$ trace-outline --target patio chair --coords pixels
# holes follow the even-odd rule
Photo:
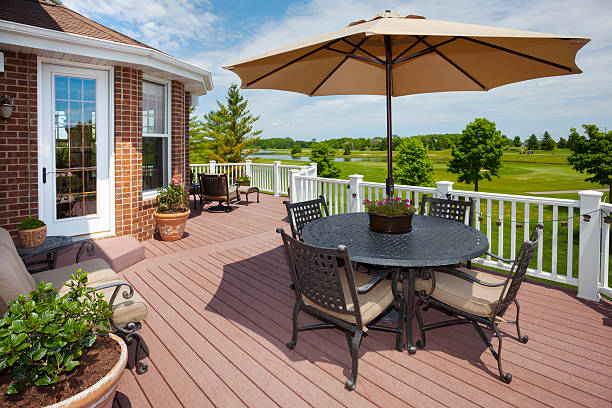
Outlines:
[[[302,231],[306,224],[315,219],[329,216],[328,208],[324,196],[320,195],[317,199],[294,203],[287,201],[283,202],[286,208],[293,238],[303,242]]]
[[[240,196],[238,188],[236,185],[230,186],[226,174],[211,174],[205,173],[199,175],[200,188],[203,200],[210,201],[219,201],[217,206],[207,208],[207,211],[212,212],[229,212],[234,209],[229,204],[240,202]],[[221,204],[226,202],[226,205]]]
[[[444,267],[435,268],[434,273],[430,275],[430,279],[416,279],[415,288],[424,304],[423,311],[430,307],[449,313],[458,318],[445,321],[423,325],[420,309],[417,309],[417,319],[421,333],[421,339],[416,344],[421,348],[425,347],[426,343],[425,331],[438,328],[461,324],[471,323],[478,333],[497,361],[500,379],[506,383],[511,383],[512,375],[503,371],[502,366],[502,338],[498,326],[500,322],[512,323],[516,325],[518,340],[522,343],[527,343],[529,337],[521,335],[519,320],[520,306],[516,298],[517,294],[526,274],[530,262],[534,254],[540,234],[539,230],[543,228],[543,224],[538,224],[527,241],[523,243],[515,260],[508,260],[490,253],[486,253],[494,258],[513,264],[508,277],[504,279],[497,278],[485,273],[464,268]],[[498,340],[498,347],[496,351],[482,329],[482,325],[494,332]],[[512,302],[516,307],[516,320],[505,320],[503,316]]]
[[[362,337],[370,330],[379,330],[396,333],[396,350],[404,351],[403,339],[405,304],[403,299],[401,283],[398,282],[399,271],[393,273],[391,280],[385,279],[384,275],[372,276],[354,271],[346,247],[340,245],[337,249],[321,248],[305,244],[293,238],[279,228],[275,231],[281,234],[286,252],[290,271],[296,287],[296,300],[293,311],[293,321],[292,340],[286,344],[290,350],[297,346],[298,332],[313,330],[335,328],[345,332],[352,360],[352,367],[350,377],[345,384],[347,389],[351,390],[355,388],[358,371],[358,352]],[[399,311],[398,327],[380,326],[376,324],[384,314],[393,308]],[[298,316],[302,310],[325,323],[298,327]]]
[[[109,320],[114,332],[124,338],[126,342],[136,341],[134,365],[138,374],[146,372],[148,368],[146,363],[139,361],[140,352],[142,347],[141,338],[138,332],[141,328],[141,321],[148,315],[148,306],[144,300],[129,283],[125,282],[103,259],[97,258],[85,261],[72,265],[44,271],[31,275],[20,258],[9,234],[5,229],[0,228],[0,259],[2,259],[2,268],[0,268],[0,316],[4,314],[8,307],[8,302],[15,299],[21,294],[27,294],[34,290],[39,282],[52,283],[57,289],[60,296],[70,290],[66,284],[70,281],[70,276],[80,269],[88,274],[88,287],[95,288],[98,292],[103,294],[105,299],[111,306],[113,314]]]

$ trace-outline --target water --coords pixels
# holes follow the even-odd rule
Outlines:
[[[279,154],[279,153],[262,150],[247,157],[251,159],[254,158],[258,158],[274,160],[286,160],[301,161],[308,162],[310,158],[306,157],[298,157],[294,158],[289,154]],[[334,161],[339,162],[386,162],[386,158],[380,157],[336,157]]]

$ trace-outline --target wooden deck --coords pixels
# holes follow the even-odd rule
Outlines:
[[[282,199],[262,194],[261,203],[241,206],[229,214],[196,213],[189,221],[186,238],[173,243],[151,240],[146,243],[146,260],[121,273],[149,303],[150,309],[142,331],[148,352],[149,371],[141,376],[128,369],[121,381],[114,407],[336,407],[340,406],[419,407],[612,407],[612,303],[605,301],[595,303],[579,300],[572,292],[533,283],[524,283],[519,295],[523,330],[531,339],[526,345],[517,342],[513,325],[504,326],[504,365],[514,378],[510,386],[498,381],[496,363],[471,326],[449,327],[428,333],[428,348],[412,356],[394,350],[394,338],[391,333],[374,332],[363,340],[357,386],[354,392],[345,391],[344,383],[350,369],[350,357],[344,335],[336,331],[301,332],[296,350],[290,351],[285,344],[290,338],[291,314],[294,298],[289,288],[289,277],[280,238],[274,231],[277,226],[287,227]],[[438,312],[428,311],[425,316],[429,322],[443,317]],[[302,314],[302,322],[313,320]]]

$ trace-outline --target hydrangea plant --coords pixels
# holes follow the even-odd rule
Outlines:
[[[367,213],[372,214],[388,216],[410,215],[415,213],[416,209],[410,205],[410,200],[405,198],[405,200],[400,197],[396,197],[395,199],[386,199],[378,201],[363,200]]]
[[[9,367],[13,382],[7,388],[7,394],[15,394],[20,392],[27,386],[33,385],[40,386],[49,385],[58,382],[61,374],[71,371],[80,364],[78,360],[81,356],[84,349],[93,346],[98,335],[107,335],[110,330],[109,318],[112,314],[110,305],[103,299],[103,295],[87,287],[87,274],[79,271],[71,276],[71,282],[67,284],[70,290],[60,296],[53,284],[40,282],[35,290],[28,295],[19,295],[17,299],[9,302],[7,311],[0,321],[0,372]]]

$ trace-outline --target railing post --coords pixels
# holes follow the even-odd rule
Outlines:
[[[215,173],[215,167],[216,161],[214,160],[210,160],[209,167],[211,168],[209,169],[210,173]]]
[[[245,173],[248,177],[252,179],[252,160],[250,159],[246,159],[245,162]]]
[[[360,185],[363,181],[364,176],[359,174],[354,174],[349,176],[349,188],[351,196],[350,211],[354,213],[363,211],[363,200],[361,196]]]
[[[601,201],[602,192],[588,190],[579,192],[580,200],[579,255],[578,297],[595,301],[600,301],[598,282],[600,272],[601,230],[601,218],[599,213]]]
[[[280,168],[281,162],[279,161],[274,161],[273,174],[273,192],[274,196],[279,196],[280,194]]]
[[[436,197],[434,198],[440,198],[444,199],[447,198],[447,193],[448,195],[451,191],[454,183],[449,181],[440,181],[436,182]]]
[[[298,190],[297,185],[296,176],[300,174],[300,170],[294,169],[290,169],[289,172],[289,202],[294,203],[298,202],[297,196],[298,194]]]

